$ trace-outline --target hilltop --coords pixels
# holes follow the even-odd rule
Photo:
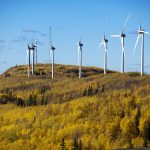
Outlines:
[[[62,148],[63,143],[62,140],[64,137],[66,149],[70,149],[78,145],[84,150],[96,150],[139,147],[150,147],[150,80],[150,76],[146,75],[142,77],[137,73],[127,73],[121,74],[114,71],[108,71],[107,75],[103,75],[103,69],[94,67],[83,67],[83,78],[79,80],[78,77],[78,66],[64,65],[57,64],[55,67],[55,80],[51,79],[51,64],[39,64],[35,66],[35,75],[31,75],[30,79],[27,78],[27,66],[16,66],[9,69],[3,74],[0,77],[0,141],[0,149],[20,149],[18,150],[33,149],[45,150],[47,149],[56,150]]]
[[[88,83],[92,84],[92,80],[93,82],[97,77],[95,76],[100,75],[104,76],[103,75],[103,69],[94,67],[83,67],[83,77],[79,82],[78,75],[78,68],[77,66],[65,65],[61,65],[59,64],[55,65],[55,78],[53,81],[51,78],[51,65],[49,64],[39,64],[35,66],[35,75],[30,75],[30,77],[28,80],[27,76],[27,66],[16,66],[9,69],[1,75],[0,86],[1,84],[0,91],[2,93],[9,94],[9,95],[13,93],[13,95],[22,99],[26,102],[25,100],[27,100],[30,95],[38,96],[37,99],[38,99],[37,104],[41,100],[43,95],[48,99],[48,103],[50,102],[54,102],[54,103],[67,101],[75,98],[82,97],[86,89],[86,88],[91,85],[86,84]],[[108,74],[113,73],[115,73],[112,71],[108,71]]]

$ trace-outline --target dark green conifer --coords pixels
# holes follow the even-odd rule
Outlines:
[[[65,150],[65,141],[63,137],[60,145],[60,150]]]

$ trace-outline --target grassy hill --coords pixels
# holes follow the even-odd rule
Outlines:
[[[38,64],[35,68],[35,75],[32,75],[30,79],[27,78],[27,66],[20,66],[12,67],[0,76],[0,149],[24,150],[28,149],[51,150],[63,149],[63,144],[69,150],[75,147],[82,147],[83,150],[94,150],[113,149],[150,147],[150,76],[148,75],[142,77],[137,73],[129,73],[121,74],[110,70],[107,75],[103,75],[103,69],[92,67],[83,67],[83,78],[79,80],[78,77],[78,66],[60,65],[55,65],[55,79],[51,81],[51,66],[46,64]]]

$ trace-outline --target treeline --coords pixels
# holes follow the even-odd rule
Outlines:
[[[19,106],[25,107],[26,106],[36,106],[37,105],[36,96],[37,95],[32,96],[31,94],[27,100],[24,100],[18,97],[14,96],[11,94],[1,94],[0,97],[0,104],[6,104],[11,103],[15,104]]]
[[[38,90],[38,93],[37,90],[38,89],[32,90],[31,89],[32,93],[26,91],[24,94],[24,91],[19,98],[18,95],[21,95],[19,94],[17,95],[12,89],[6,90],[1,91],[0,98],[0,104],[14,103],[15,104],[21,106],[30,106],[41,105],[45,105],[49,103],[60,103],[68,101],[82,97],[87,96],[91,96],[99,93],[103,93],[105,90],[105,86],[103,85],[98,85],[97,83],[91,82],[83,86],[77,90],[69,91],[65,90],[67,91],[62,92],[63,90],[54,94],[50,86],[46,85],[41,85]],[[23,95],[25,94],[25,98],[23,98]],[[55,89],[54,90],[55,92]]]
[[[10,94],[1,94],[0,97],[0,104],[1,104],[13,103],[19,106],[25,106],[25,104],[24,100],[23,100],[20,98],[13,96],[12,93],[8,93]]]
[[[32,89],[24,90],[24,88],[21,89],[17,91],[15,91],[12,89],[8,89],[1,91],[0,96],[0,104],[14,103],[20,106],[31,106],[42,105],[46,105],[50,103],[61,103],[69,101],[75,99],[87,96],[99,95],[101,97],[108,96],[112,98],[113,98],[113,93],[121,91],[120,89],[122,89],[126,95],[130,93],[134,94],[134,90],[140,96],[144,96],[150,93],[150,85],[145,85],[137,87],[136,85],[140,84],[136,81],[132,81],[125,83],[125,88],[120,88],[122,87],[121,83],[115,83],[115,85],[111,85],[114,83],[109,82],[108,84],[106,83],[101,83],[98,81],[94,81],[89,78],[88,77],[87,82],[86,82],[78,86],[77,81],[75,81],[75,87],[73,86],[74,84],[68,85],[71,88],[67,88],[68,80],[67,80],[63,83],[55,82],[55,86],[53,86],[54,82],[51,86],[48,84],[41,84],[36,86],[36,88]],[[69,82],[71,82],[70,79]]]

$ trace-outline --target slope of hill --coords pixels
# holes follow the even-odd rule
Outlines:
[[[106,75],[102,74],[103,70],[98,68],[90,67],[83,67],[84,78],[78,80],[78,70],[77,66],[56,65],[55,70],[56,78],[53,80],[50,79],[50,65],[46,65],[38,64],[35,69],[36,75],[31,77],[29,80],[27,77],[27,66],[20,66],[14,67],[5,72],[0,78],[0,141],[0,149],[9,149],[16,150],[35,149],[44,150],[48,149],[55,150],[65,147],[67,149],[72,149],[75,147],[82,148],[83,150],[116,149],[120,148],[145,147],[150,147],[150,77],[149,75],[140,77],[138,73],[128,73],[122,74],[111,71]]]

